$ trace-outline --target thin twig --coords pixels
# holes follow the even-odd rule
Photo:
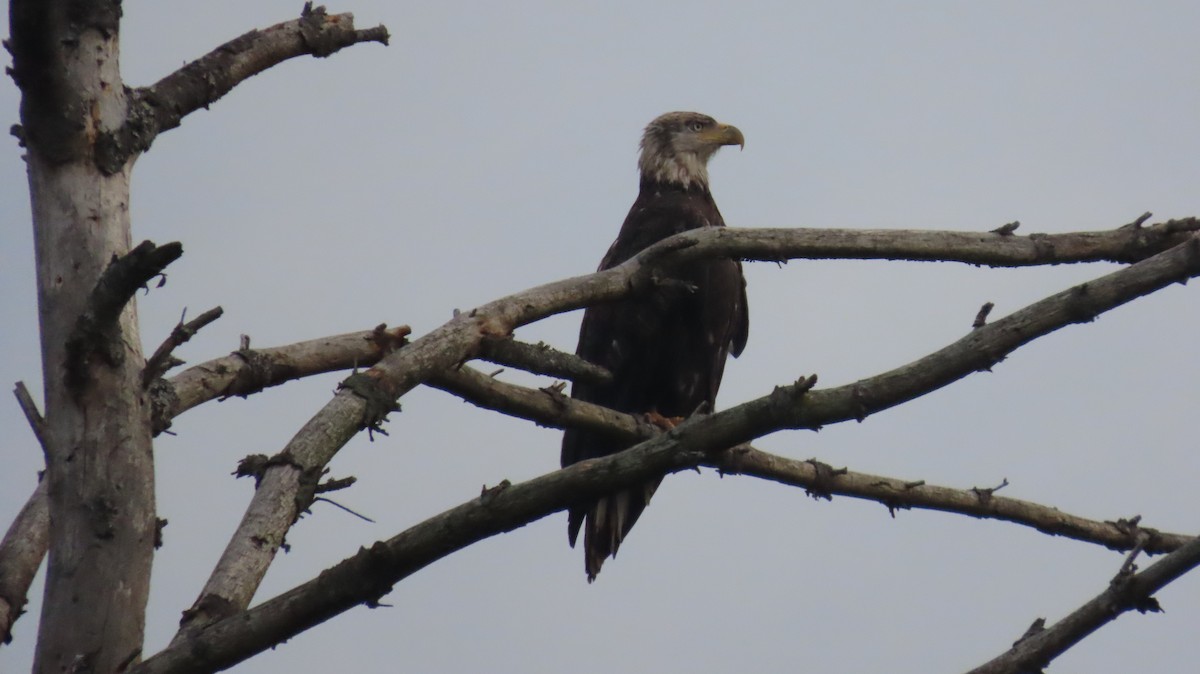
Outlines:
[[[352,515],[370,523],[374,523],[376,521],[343,505],[329,498],[318,496],[313,499],[314,502],[319,501],[326,502]]]
[[[994,303],[990,302],[985,302],[978,311],[972,324],[972,328],[978,328],[982,327],[986,324],[988,316],[994,307]]]
[[[14,394],[23,413],[43,452],[47,452],[47,443],[45,435],[45,421],[40,413],[34,400],[23,381],[17,381],[14,387]]]
[[[1151,212],[1147,211],[1133,221],[1121,227],[1121,229],[1140,229],[1146,221],[1148,221],[1152,216]]]
[[[223,313],[223,308],[218,306],[203,313],[191,321],[184,323],[186,310],[167,338],[156,350],[148,360],[143,372],[143,388],[148,388],[153,381],[161,377],[171,368],[184,362],[171,357],[174,349],[190,340],[199,330],[221,317]]]
[[[577,355],[557,350],[543,343],[533,345],[507,337],[484,339],[481,344],[480,357],[491,362],[512,367],[547,376],[597,384],[606,384],[612,381],[612,375],[604,368],[587,361]]]
[[[989,231],[993,233],[1003,236],[1010,236],[1018,229],[1020,225],[1019,221],[1012,221],[998,228]]]

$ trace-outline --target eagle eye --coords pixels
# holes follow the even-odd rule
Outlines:
[[[689,128],[694,132],[698,132],[702,130],[705,126],[703,122],[699,121],[694,121],[689,124]]]

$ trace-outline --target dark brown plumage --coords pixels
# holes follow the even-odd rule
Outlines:
[[[744,279],[739,261],[720,259],[695,262],[663,272],[667,280],[647,294],[585,310],[576,354],[611,371],[615,380],[609,385],[575,383],[572,397],[629,413],[657,413],[667,417],[686,417],[702,407],[712,411],[728,354],[739,355],[747,340],[748,318]],[[621,263],[647,247],[671,235],[696,228],[725,226],[708,186],[707,162],[720,146],[744,143],[740,130],[698,113],[673,111],[657,118],[647,126],[641,144],[639,194],[614,242],[600,264],[601,271]],[[595,578],[606,558],[614,555],[662,480],[657,479],[569,509],[569,538],[573,547],[581,527],[584,531],[585,567],[590,582]],[[621,451],[629,445],[602,435],[570,428],[564,435],[561,460],[563,466]]]

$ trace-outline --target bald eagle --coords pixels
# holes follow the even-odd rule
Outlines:
[[[611,384],[574,383],[572,397],[628,413],[647,414],[655,419],[685,417],[703,408],[712,411],[728,354],[740,355],[748,336],[748,315],[744,280],[740,262],[728,259],[695,261],[661,273],[665,280],[647,294],[588,308],[584,315],[576,354],[611,371]],[[644,130],[639,161],[640,191],[615,240],[600,264],[600,271],[618,265],[649,246],[673,234],[704,227],[725,226],[710,191],[707,162],[722,145],[745,145],[739,129],[695,112],[671,112],[654,119]],[[661,482],[661,477],[569,508],[569,541],[574,546],[581,527],[584,531],[585,568],[589,581],[594,580],[606,558],[614,555]],[[610,455],[627,448],[630,444],[586,430],[568,429],[563,437],[561,462],[564,467],[586,459]]]

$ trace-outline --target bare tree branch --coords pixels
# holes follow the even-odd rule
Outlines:
[[[411,330],[405,325],[390,330],[381,324],[376,329],[322,338],[273,348],[243,350],[189,368],[169,379],[160,394],[170,403],[157,408],[154,421],[156,433],[167,427],[175,416],[207,401],[234,396],[244,396],[297,379],[323,373],[373,365],[384,355],[404,345]],[[604,381],[610,376],[606,371],[573,355],[558,351],[544,344],[533,345],[505,338],[485,341],[481,356],[495,362],[550,376],[589,377],[594,381]]]
[[[1144,549],[1152,554],[1171,552],[1192,539],[1188,536],[1129,526],[1126,521],[1099,521],[1068,514],[1056,508],[1022,500],[991,495],[985,497],[977,490],[930,485],[921,480],[907,480],[833,468],[814,459],[800,460],[777,456],[743,444],[702,463],[725,473],[747,475],[802,488],[815,497],[824,498],[840,495],[879,502],[893,512],[899,509],[927,509],[1011,522],[1053,535],[1105,546],[1118,551],[1132,548],[1139,534],[1145,537]],[[430,384],[482,407],[557,428],[581,427],[629,440],[644,440],[658,435],[662,431],[634,415],[625,414],[587,402],[571,399],[552,389],[533,389],[499,381],[466,366],[437,376]],[[870,387],[870,379],[858,382],[859,386]]]
[[[511,366],[538,374],[600,384],[605,384],[611,381],[613,375],[603,368],[591,363],[576,355],[557,350],[543,343],[534,345],[518,341],[509,337],[503,338],[491,338],[483,340],[479,357],[494,363]]]
[[[1108,591],[1055,627],[1027,635],[1013,650],[1013,668],[1039,667],[1121,611],[1158,609],[1152,592],[1200,563],[1196,542],[1172,541],[1125,521],[1087,529],[1096,523],[1053,520],[989,489],[952,492],[766,455],[740,443],[773,430],[858,420],[991,366],[1028,341],[1200,272],[1200,224],[1194,219],[1144,227],[1149,212],[1114,232],[1018,237],[1016,221],[989,234],[881,233],[757,230],[686,234],[661,243],[613,271],[547,285],[484,305],[400,350],[403,336],[376,329],[367,344],[371,368],[344,381],[340,392],[265,466],[253,502],[176,640],[157,660],[187,672],[236,662],[356,603],[372,604],[397,581],[461,547],[634,481],[705,463],[804,486],[816,497],[845,493],[880,500],[890,507],[935,507],[998,518],[997,503],[1006,504],[1013,520],[1081,538],[1106,536],[1134,550]],[[313,497],[328,460],[362,428],[377,429],[407,390],[430,380],[451,389],[476,386],[478,374],[453,369],[478,356],[538,365],[557,355],[512,353],[511,331],[546,315],[644,291],[657,266],[712,256],[765,260],[836,257],[941,260],[1008,266],[1101,260],[1138,263],[1125,270],[1048,298],[989,326],[982,311],[973,333],[925,359],[849,386],[813,391],[815,375],[719,414],[693,418],[665,434],[648,430],[632,416],[570,404],[557,388],[518,392],[554,409],[530,413],[513,393],[479,384],[474,399],[512,411],[649,437],[626,453],[586,462],[513,487],[505,481],[469,502],[355,556],[316,580],[252,611],[245,611],[286,532]],[[356,31],[350,14],[333,16],[307,3],[299,20],[243,35],[146,89],[126,88],[118,67],[121,0],[12,0],[14,79],[22,91],[21,122],[13,133],[26,145],[33,208],[47,419],[42,421],[23,386],[18,395],[48,459],[46,477],[0,545],[0,625],[6,638],[46,544],[38,531],[52,539],[36,670],[122,672],[141,658],[156,517],[150,407],[158,408],[164,425],[182,408],[174,387],[160,379],[172,362],[170,342],[145,364],[132,299],[144,270],[167,264],[180,253],[169,246],[129,251],[129,172],[138,155],[192,111],[208,106],[253,75],[301,53],[324,57],[348,45],[389,39],[384,27]],[[245,364],[217,395],[243,395],[314,369],[281,372],[247,342],[234,357]],[[1132,563],[1140,550],[1182,545],[1164,561],[1137,575]],[[567,358],[542,372],[576,378],[605,376]]]
[[[201,629],[187,632],[163,651],[131,669],[130,674],[205,672],[230,666],[358,604],[374,605],[396,582],[452,552],[499,533],[509,531],[564,508],[580,499],[594,496],[649,477],[698,464],[708,453],[728,444],[732,410],[686,423],[674,431],[613,456],[585,461],[513,486],[505,482],[464,504],[425,521],[384,542],[380,542],[322,573],[319,577],[266,602]]]
[[[927,259],[936,253],[948,261],[965,261],[993,266],[1032,265],[1102,260],[1113,261],[1138,259],[1149,251],[1158,251],[1200,228],[1200,220],[1191,218],[1158,224],[1143,230],[1143,236],[1115,230],[1054,235],[1036,234],[1025,237],[1005,237],[950,231],[787,229],[728,229],[719,242],[709,241],[708,232],[698,233],[705,245],[721,246],[721,251],[705,251],[707,255],[731,254],[739,250],[759,260],[775,260],[785,253],[791,259],[813,259],[845,256],[878,259]],[[169,379],[172,389],[165,397],[173,400],[155,420],[156,433],[168,426],[171,418],[209,400],[236,395],[244,396],[291,380],[320,373],[373,365],[385,351],[395,349],[397,337],[367,331],[318,339],[292,345],[235,354],[196,365]],[[547,361],[518,363],[516,359],[496,357],[496,362],[570,379],[572,373]],[[480,357],[488,358],[488,343],[498,343],[507,337],[481,341]],[[525,349],[522,358],[539,357],[535,347]],[[692,247],[690,243],[672,245],[671,249]]]
[[[674,429],[612,456],[584,461],[514,486],[506,481],[462,505],[431,518],[332,567],[316,578],[260,605],[200,629],[187,632],[162,651],[132,670],[135,674],[205,671],[228,667],[360,603],[374,605],[397,582],[442,557],[495,534],[507,532],[585,499],[658,475],[709,463],[724,447],[735,446],[761,428],[775,426],[793,415],[786,410],[807,407],[819,392],[808,390],[810,379],[791,386],[780,387],[767,396],[709,416],[691,418]]]
[[[23,614],[30,586],[48,547],[49,527],[48,501],[46,495],[46,482],[41,479],[26,503],[13,521],[0,544],[0,645],[11,642],[11,630],[17,619]]]
[[[1156,224],[1151,227],[1057,234],[1003,235],[996,233],[950,231],[892,230],[713,228],[692,230],[663,241],[643,253],[648,259],[672,250],[687,249],[681,259],[706,256],[725,255],[746,260],[783,261],[790,259],[878,259],[928,261],[954,261],[978,265],[1005,267],[1104,261],[1128,263],[1138,261],[1179,244],[1192,232],[1200,230],[1200,218],[1185,218]]]
[[[309,1],[298,19],[278,24],[262,30],[253,30],[220,46],[149,87],[136,89],[131,97],[126,121],[120,128],[97,139],[97,165],[108,174],[115,173],[132,157],[147,150],[160,132],[178,127],[185,116],[201,108],[207,108],[245,80],[286,60],[305,55],[326,57],[346,47],[365,42],[389,43],[388,31],[383,25],[364,30],[355,30],[352,14],[328,15],[323,7],[313,8]]]
[[[160,390],[156,395],[170,402],[156,406],[155,430],[165,428],[172,417],[206,400],[233,395],[243,395],[310,374],[373,364],[379,357],[400,345],[409,331],[404,327],[388,331],[381,326],[375,330],[321,339],[283,347],[241,352],[190,368],[172,379],[165,396]],[[605,432],[628,426],[624,431],[646,438],[655,430],[625,415],[601,408],[581,413],[579,407],[560,393],[547,390],[538,393],[541,401],[550,410],[538,412],[535,420],[553,425],[578,425]],[[1040,522],[1035,518],[1021,523],[1118,548],[1122,542],[1095,524]],[[468,396],[476,403],[529,418],[531,413],[521,407],[513,393],[488,395],[486,387],[477,387]],[[876,235],[893,242],[902,239],[910,240],[902,249],[914,250],[928,244],[929,233],[913,233],[877,232],[864,235],[868,239]],[[436,386],[461,393],[469,375],[449,371],[433,378]],[[794,233],[810,234],[810,230],[733,230],[753,232],[758,240],[785,239]],[[1081,250],[1080,241],[1101,241],[1106,233],[1086,233],[1070,246],[1058,239],[1051,247],[1055,250]],[[908,504],[917,507],[948,507],[945,500],[934,498],[926,503],[916,499]],[[1175,225],[1167,224],[1154,226],[1169,236],[1175,231]],[[547,371],[552,366],[529,364],[527,357],[524,366],[537,371]],[[845,490],[832,492],[873,498],[846,486]],[[539,356],[540,348],[525,348],[525,356]],[[1117,257],[1132,256],[1131,249],[1116,252]],[[853,482],[856,474],[848,473],[843,482]],[[885,502],[888,495],[876,493],[874,497]],[[995,516],[1007,519],[1001,506]],[[957,256],[966,257],[965,249],[960,249]],[[796,483],[807,488],[815,483]],[[510,386],[494,381],[494,386]]]
[[[1126,526],[1128,521],[1100,521],[1069,514],[1056,508],[1028,501],[998,496],[983,497],[977,489],[961,489],[927,484],[922,480],[912,481],[833,468],[814,459],[799,460],[778,456],[749,447],[738,447],[707,464],[728,473],[749,475],[803,488],[816,498],[830,498],[835,494],[879,502],[893,512],[899,509],[926,509],[1005,521],[1033,528],[1048,534],[1101,545],[1116,550],[1127,550],[1135,546],[1139,533],[1146,536],[1145,551],[1159,554],[1173,551],[1192,540],[1191,536]]]
[[[1010,650],[981,666],[971,670],[969,674],[1021,674],[1040,671],[1054,659],[1100,628],[1128,611],[1155,612],[1162,610],[1153,596],[1155,592],[1200,565],[1200,537],[1196,537],[1139,573],[1133,574],[1124,568],[1103,592],[1049,628],[1032,631],[1015,643]]]
[[[12,523],[0,543],[0,645],[11,642],[11,628],[20,616],[27,601],[28,590],[48,547],[49,521],[45,482],[39,478],[38,485]],[[14,393],[37,441],[45,454],[45,422],[23,381],[16,383]]]
[[[86,380],[92,356],[97,355],[108,365],[114,366],[119,363],[124,351],[117,329],[119,315],[137,291],[162,272],[165,267],[180,257],[183,251],[181,243],[173,242],[158,246],[149,241],[144,241],[128,253],[113,260],[100,276],[90,294],[84,310],[67,339],[67,378],[78,385]]]
[[[390,329],[381,325],[371,330],[326,337],[274,348],[240,350],[186,369],[163,383],[162,387],[152,392],[155,397],[154,429],[156,433],[167,428],[174,417],[204,402],[235,396],[245,396],[296,379],[317,374],[373,365],[385,354],[402,346],[411,330],[407,325]]]
[[[320,339],[284,347],[240,352],[190,368],[170,380],[168,395],[155,394],[173,402],[156,406],[156,430],[164,428],[172,417],[206,400],[233,395],[243,395],[307,375],[373,364],[384,354],[398,347],[409,332],[406,327],[388,330],[381,327],[374,330]],[[578,425],[609,432],[627,425],[641,438],[655,431],[645,425],[638,431],[638,420],[601,408],[583,413],[564,396],[547,391],[538,393],[549,412],[543,411],[537,421],[554,425]],[[834,240],[844,243],[853,239],[871,241],[865,248],[881,250],[885,243],[910,252],[930,245],[931,239],[954,239],[960,235],[952,233],[867,232],[858,237],[834,236]],[[821,250],[822,232],[814,230],[732,230],[749,232],[752,241],[771,244],[798,236],[804,246],[811,246],[804,254],[815,255]],[[1108,245],[1087,247],[1080,242],[1104,241],[1108,233],[1087,233],[1083,235],[1061,235],[1076,238],[1073,244],[1062,238],[1048,237],[1055,251],[1072,250],[1076,252],[1105,248],[1115,257],[1129,257],[1135,253],[1127,240],[1125,249],[1113,249]],[[1046,530],[1079,529],[1074,533],[1063,534],[1118,547],[1119,541],[1090,525],[1042,523],[1030,519],[1029,524]],[[512,394],[493,395],[489,404],[482,388],[476,387],[472,401],[523,416]],[[435,385],[451,390],[461,387],[467,375],[449,371],[433,378]],[[914,507],[938,507],[945,502],[935,498],[927,503],[911,502]],[[1175,225],[1155,225],[1167,237],[1176,235]],[[975,243],[957,249],[953,257],[966,258]],[[527,357],[522,365],[538,371],[547,371],[551,366],[531,364]],[[999,249],[993,249],[994,263],[1005,259]],[[525,356],[538,356],[540,349],[525,349]],[[842,481],[854,483],[853,474],[847,474]],[[1004,242],[1020,238],[1003,236]],[[844,493],[854,496],[853,489],[848,488]],[[860,391],[870,388],[860,383]],[[495,343],[501,340],[482,340]]]
[[[392,406],[388,405],[425,380],[477,354],[484,337],[505,337],[520,325],[559,312],[582,307],[589,302],[616,299],[650,283],[646,253],[618,267],[582,277],[552,283],[497,300],[475,310],[457,314],[450,322],[381,360],[370,369],[347,380],[345,385],[292,439],[262,477],[246,513],[196,602],[186,613],[174,643],[179,644],[187,633],[248,605],[286,533],[305,505],[296,501],[304,486],[360,429],[377,427]]]
[[[977,495],[968,496],[958,490],[922,489],[910,483],[846,472],[835,475],[821,471],[818,462],[796,462],[747,450],[708,464],[781,480],[822,493],[840,493],[896,503],[896,493],[907,492],[910,499],[896,506],[929,507],[959,512],[986,511],[989,516],[1025,523],[1047,531],[1117,547],[1126,546],[1127,537],[1116,526],[1069,518],[1045,519],[1044,513],[1022,514],[1031,504],[992,497],[982,509]],[[324,371],[352,366],[357,358],[375,358],[393,348],[407,330],[387,332],[381,329],[269,350],[272,363],[293,358],[301,364],[283,377],[270,377],[271,384],[319,370]],[[656,432],[629,416],[600,408],[589,410],[552,390],[537,392],[544,407],[539,421],[549,422],[555,414],[560,422],[643,436]],[[247,362],[243,354],[236,355],[189,369],[174,379],[179,390],[189,392],[189,406],[218,395],[235,393],[230,387],[241,367],[228,367]],[[1000,333],[1027,322],[1022,316],[1026,314],[1046,315],[1057,314],[1057,325],[1086,319],[1101,307],[1066,313],[1062,307],[1080,303],[1088,293],[1086,284],[1026,309],[985,328]],[[854,418],[867,412],[868,391],[899,375],[899,370],[847,387],[840,387],[842,406],[841,418]],[[434,377],[439,387],[462,390],[465,378],[488,380],[482,375],[450,371]],[[1176,259],[1168,266],[1157,265],[1149,275],[1157,275],[1159,284],[1167,282],[1187,260]],[[994,360],[1017,345],[975,345]],[[1165,550],[1178,543],[1178,538],[1163,534],[1152,548]],[[509,411],[522,416],[521,404],[511,405],[511,392],[497,396],[497,400],[509,399]],[[829,391],[810,391],[806,402],[820,401]],[[195,606],[213,615],[210,595]],[[1040,325],[1034,333],[1022,332],[1030,339],[1042,334]],[[885,400],[871,400],[878,409],[888,406]],[[830,423],[839,419],[810,420],[808,424]],[[1120,302],[1120,296],[1108,296],[1101,302]],[[219,613],[232,614],[231,606],[216,602],[224,607]],[[986,330],[981,328],[963,341],[970,340]],[[1124,301],[1148,289],[1136,289]],[[900,370],[920,368],[921,361]],[[472,399],[478,403],[482,398],[476,391]],[[924,360],[938,360],[941,352]],[[1134,272],[1133,267],[1116,274]],[[489,379],[496,386],[509,386]],[[1053,309],[1042,304],[1052,301]],[[1184,254],[1177,250],[1175,259]],[[1137,276],[1146,276],[1144,269]]]
[[[172,356],[174,349],[190,340],[199,330],[216,320],[223,314],[223,309],[218,306],[203,313],[199,316],[185,324],[182,315],[179,322],[172,330],[169,336],[158,348],[148,360],[143,372],[143,386],[148,388],[152,382],[162,376],[171,368],[183,363]]]
[[[928,508],[1011,521],[1050,533],[1120,549],[1129,547],[1129,533],[1117,523],[1095,521],[1068,515],[1052,508],[1013,499],[994,498],[983,500],[974,491],[924,485],[908,481],[848,471],[822,472],[820,462],[788,460],[751,449],[723,457],[714,467],[784,482],[821,494],[838,494],[878,501],[892,508]],[[397,346],[408,332],[406,327],[388,331],[382,328],[258,351],[252,356],[240,353],[191,368],[172,380],[188,406],[230,393],[234,383],[258,379],[258,387],[272,385],[308,374],[371,364],[383,353]],[[573,400],[551,388],[536,391],[498,381],[467,368],[449,370],[432,378],[432,385],[461,396],[484,407],[558,427],[578,426],[629,438],[647,439],[658,433],[656,428],[631,415]],[[1148,551],[1163,552],[1176,548],[1185,538],[1178,534],[1155,534]],[[262,365],[267,377],[242,377],[243,370],[254,369],[253,362]],[[871,388],[869,379],[857,384],[859,388]],[[235,389],[243,395],[249,390]]]
[[[212,622],[214,605],[227,612],[247,606],[285,534],[300,512],[296,498],[308,476],[316,475],[340,448],[362,428],[376,426],[390,409],[386,401],[394,401],[416,385],[478,353],[482,339],[508,335],[519,325],[594,302],[617,299],[648,285],[655,263],[674,263],[680,258],[722,255],[737,249],[744,258],[779,253],[780,230],[742,230],[743,237],[716,229],[697,235],[689,232],[666,239],[623,264],[602,272],[553,283],[499,299],[455,318],[406,347],[388,355],[340,391],[293,438],[265,472],[246,515],[193,608],[185,615],[184,630]],[[972,333],[935,355],[872,379],[870,386],[853,385],[812,393],[804,404],[749,411],[743,436],[727,447],[780,428],[812,428],[848,418],[860,419],[948,384],[976,370],[986,370],[1017,347],[1067,324],[1090,321],[1099,313],[1200,271],[1197,241],[1188,234],[1187,243],[1110,275],[1052,296]],[[1018,237],[993,237],[1005,242]],[[754,236],[766,233],[766,241]]]
[[[438,374],[428,382],[429,386],[448,392],[482,408],[533,421],[539,424],[559,428],[580,428],[628,440],[645,440],[655,437],[661,432],[659,428],[634,415],[620,412],[591,403],[570,398],[555,386],[533,389],[509,383],[487,376],[467,365]]]
[[[47,445],[45,435],[46,431],[44,419],[37,409],[37,405],[23,381],[18,381],[14,387],[14,395],[39,445],[45,454]]]
[[[973,372],[986,369],[1023,344],[1068,324],[1089,321],[1104,311],[1169,284],[1200,273],[1200,243],[1190,238],[1187,243],[1094,281],[1063,291],[995,322],[976,329],[956,343],[915,362],[860,383],[812,392],[806,382],[778,388],[772,394],[683,426],[667,434],[669,440],[693,437],[680,429],[694,425],[705,429],[704,446],[709,449],[735,446],[763,434],[785,428],[811,428],[852,418],[859,419],[946,385]],[[205,591],[185,616],[184,627],[173,642],[174,647],[186,642],[207,624],[246,606],[297,510],[296,498],[306,477],[315,473],[349,437],[345,433],[361,426],[366,401],[357,402],[344,390],[301,430],[276,461],[266,469],[247,514]],[[367,373],[390,395],[410,389],[412,381],[426,378],[468,356],[484,335],[508,334],[499,330],[540,316],[556,308],[576,306],[581,300],[569,294],[572,288],[602,295],[610,291],[609,271],[557,283],[499,300],[455,319],[433,333],[388,356]],[[635,283],[634,275],[645,270],[640,256],[614,270],[626,279],[625,287]],[[638,446],[655,446],[656,438]]]
[[[941,259],[999,266],[1023,264],[1033,265],[1102,260],[1115,261],[1137,259],[1168,244],[1177,243],[1189,232],[1200,229],[1200,221],[1190,218],[1155,225],[1137,234],[1117,230],[1055,235],[1036,234],[1025,237],[1003,237],[961,232],[896,230],[734,229],[722,231],[719,243],[706,232],[697,233],[702,246],[718,246],[721,251],[702,251],[708,254],[732,254],[738,251],[754,259],[771,260],[787,254],[791,259],[812,259],[834,257],[868,257],[882,259],[928,259],[935,254]],[[371,333],[354,333],[293,345],[216,359],[191,368],[170,379],[173,390],[169,396],[179,400],[165,407],[165,415],[156,417],[156,432],[169,425],[170,418],[210,399],[232,395],[246,395],[293,379],[319,373],[374,364],[382,353],[371,344]],[[669,249],[695,247],[693,241],[681,239]],[[552,364],[541,362],[532,371],[554,372]],[[551,376],[570,376],[570,372],[560,371]],[[496,357],[505,364],[521,364]],[[486,358],[488,346],[479,347]],[[527,349],[526,355],[537,355]]]

